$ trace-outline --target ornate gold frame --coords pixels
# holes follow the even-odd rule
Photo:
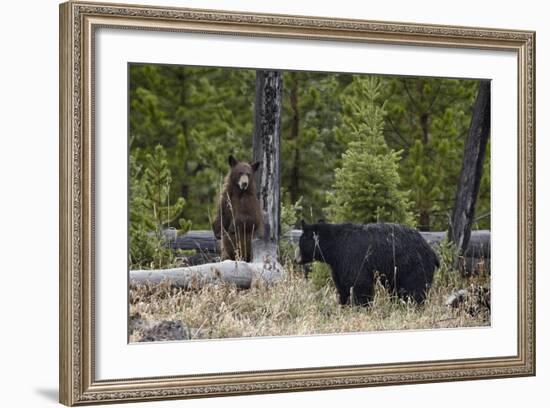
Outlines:
[[[123,401],[135,401],[353,387],[535,375],[535,32],[443,26],[280,15],[254,14],[220,11],[74,2],[60,4],[60,402],[69,405]],[[359,366],[329,367],[229,374],[219,374],[153,378],[118,379],[99,381],[94,378],[94,257],[93,234],[94,191],[93,168],[93,61],[94,29],[104,26],[148,30],[176,31],[346,41],[359,41],[404,45],[408,44],[512,51],[517,53],[518,71],[518,205],[518,349],[516,355],[480,359],[454,360]]]

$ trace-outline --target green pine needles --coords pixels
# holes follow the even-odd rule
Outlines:
[[[151,153],[147,153],[144,166],[139,165],[134,155],[130,154],[130,248],[129,252],[130,264],[142,267],[161,267],[169,263],[172,256],[171,252],[166,246],[165,229],[173,226],[185,205],[185,201],[181,196],[174,203],[170,203],[170,187],[172,179],[168,164],[166,151],[161,145],[157,145]],[[180,228],[178,232],[183,233],[188,231],[191,225],[190,221],[183,219],[179,219],[177,224]]]
[[[327,210],[330,220],[336,222],[346,222],[369,223],[385,221],[413,225],[413,217],[410,209],[409,192],[402,190],[398,171],[401,152],[390,149],[386,143],[383,135],[385,114],[384,105],[379,102],[381,82],[377,77],[354,76],[353,80],[342,94],[343,124],[338,130],[340,139],[348,139],[348,146],[342,158],[340,167],[335,170],[335,178],[332,190],[328,195],[329,206]]]

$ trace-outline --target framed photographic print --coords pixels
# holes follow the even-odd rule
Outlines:
[[[60,401],[67,405],[183,398],[535,375],[535,94],[535,32],[446,26],[80,2],[66,2],[60,6]]]

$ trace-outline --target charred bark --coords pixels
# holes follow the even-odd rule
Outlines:
[[[282,97],[282,71],[268,71],[258,70],[256,76],[255,121],[253,143],[253,160],[261,162],[261,167],[256,174],[259,198],[265,217],[265,233],[264,240],[276,245],[279,237],[280,211],[280,140]]]
[[[448,234],[450,240],[456,244],[459,257],[463,255],[468,247],[475,214],[475,209],[480,186],[487,143],[490,136],[490,80],[484,80],[480,82],[474,106],[470,128],[465,145],[463,161],[455,200],[455,204]]]

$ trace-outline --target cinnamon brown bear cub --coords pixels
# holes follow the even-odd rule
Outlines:
[[[296,261],[301,264],[317,261],[327,263],[331,268],[333,280],[339,295],[340,305],[350,303],[368,306],[373,300],[376,275],[380,278],[382,283],[393,293],[402,298],[421,303],[425,300],[427,292],[431,286],[435,269],[439,267],[439,258],[417,230],[403,225],[387,223],[377,223],[364,225],[347,223],[343,224],[331,224],[323,222],[309,225],[302,221],[302,232],[296,254]]]
[[[256,188],[254,174],[260,166],[260,162],[250,163],[237,161],[231,154],[228,159],[230,169],[225,178],[218,204],[217,215],[212,225],[213,231],[217,239],[221,241],[221,259],[241,260],[249,263],[252,258],[252,250],[251,246],[253,236],[263,234],[263,218],[260,203],[256,195]]]

